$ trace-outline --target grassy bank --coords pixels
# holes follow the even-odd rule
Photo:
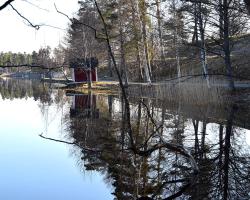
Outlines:
[[[67,93],[87,93],[91,90],[93,93],[100,94],[115,94],[119,93],[119,87],[118,82],[104,81],[101,81],[97,82],[93,82],[90,89],[87,83],[83,83],[71,84],[64,88],[65,89]]]

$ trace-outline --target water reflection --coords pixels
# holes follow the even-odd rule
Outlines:
[[[63,91],[54,89],[48,85],[35,82],[8,79],[8,83],[2,81],[0,85],[9,87],[1,87],[1,91],[11,95],[4,96],[1,92],[0,99],[0,108],[1,112],[0,117],[1,124],[0,131],[0,156],[1,160],[0,175],[0,199],[7,200],[7,199],[16,200],[51,200],[60,199],[71,200],[90,199],[88,200],[102,199],[107,200],[112,198],[110,190],[103,181],[103,176],[98,172],[89,172],[81,173],[76,165],[76,160],[69,150],[71,146],[45,140],[39,137],[40,133],[53,138],[63,139],[67,137],[67,133],[64,121],[69,118],[70,107],[69,98],[65,96]],[[20,90],[26,91],[26,95],[18,96],[10,92]],[[38,97],[36,101],[32,95],[28,97],[28,94],[36,93]]]
[[[238,117],[242,109],[232,104],[229,108],[221,108],[215,112],[208,107],[195,108],[203,115],[198,115],[194,112],[187,112],[188,108],[182,105],[167,105],[163,102],[154,101],[147,99],[131,100],[131,121],[133,132],[133,138],[137,147],[144,150],[150,149],[164,140],[179,147],[185,147],[193,156],[199,168],[199,174],[194,173],[192,163],[176,149],[159,147],[147,154],[138,154],[131,150],[130,139],[126,132],[125,125],[125,113],[123,101],[118,97],[104,96],[89,94],[78,96],[73,96],[74,113],[78,113],[78,117],[71,117],[69,126],[75,143],[82,147],[82,152],[79,156],[87,170],[97,170],[105,174],[107,182],[113,185],[114,189],[113,194],[117,199],[137,199],[144,197],[155,199],[250,199],[250,154],[249,147],[244,141],[244,130],[238,125],[249,126],[246,122],[242,123]],[[86,109],[89,110],[92,100],[94,98],[93,110],[98,110],[98,118],[90,115],[86,115]],[[242,112],[241,117],[247,112]],[[217,113],[220,117],[216,118]]]
[[[0,78],[0,93],[3,100],[8,99],[12,100],[14,99],[18,99],[29,98],[33,97],[35,101],[39,100],[44,103],[51,103],[51,98],[52,90],[49,86],[45,84],[46,83],[42,84],[37,80],[29,81],[31,80],[13,79],[7,79],[5,80]]]
[[[72,98],[72,106],[70,110],[70,117],[73,118],[98,118],[99,116],[99,111],[96,107],[96,95],[92,95],[91,93],[87,95],[84,94],[80,95],[73,95]]]
[[[125,200],[144,199],[148,198],[160,200],[167,199],[250,199],[250,150],[245,140],[245,136],[250,133],[249,110],[248,104],[234,104],[224,107],[220,105],[186,105],[181,102],[170,103],[162,100],[140,98],[130,98],[132,136],[128,135],[126,107],[122,98],[118,96],[97,95],[93,93],[65,96],[63,90],[55,90],[47,85],[33,82],[22,82],[0,82],[2,99],[26,98],[31,97],[39,101],[40,110],[43,116],[51,117],[48,107],[52,104],[59,108],[70,102],[70,108],[61,112],[61,121],[67,130],[63,138],[42,136],[42,141],[51,140],[55,143],[62,142],[69,144],[78,165],[81,171],[99,172],[105,176],[105,183],[112,186],[112,194],[114,199]],[[58,114],[58,109],[53,113]]]

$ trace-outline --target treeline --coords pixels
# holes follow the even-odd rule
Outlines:
[[[3,69],[5,67],[15,71],[18,70],[15,68],[19,67],[27,65],[27,66],[36,68],[40,66],[41,68],[45,67],[46,68],[51,68],[59,65],[63,63],[64,61],[64,52],[63,47],[59,45],[58,47],[52,50],[51,47],[47,46],[48,47],[41,48],[37,51],[33,51],[31,54],[25,53],[27,52],[21,53],[5,52],[0,52],[0,65]]]
[[[26,63],[27,64],[32,64],[32,55],[30,54],[24,53],[26,52],[22,53],[14,53],[10,52],[4,53],[5,52],[0,52],[0,65],[4,66],[11,65],[18,65]]]
[[[156,80],[158,75],[180,77],[193,71],[204,74],[204,78],[209,79],[208,75],[212,70],[213,66],[208,63],[211,56],[215,56],[220,59],[220,67],[227,76],[231,87],[234,87],[232,77],[233,77],[232,54],[233,48],[239,36],[246,33],[249,21],[246,8],[243,0],[208,0],[204,1],[192,0],[132,0],[113,0],[109,1],[99,0],[96,1],[101,11],[105,24],[101,20],[95,4],[91,1],[87,0],[79,1],[80,7],[76,17],[71,20],[71,24],[69,28],[67,40],[68,44],[67,54],[67,58],[71,59],[96,56],[107,67],[109,67],[109,76],[113,75],[111,70],[112,64],[105,40],[105,26],[107,29],[110,41],[116,59],[119,64],[121,73],[125,79],[142,80],[149,82]],[[191,65],[197,67],[192,69]]]

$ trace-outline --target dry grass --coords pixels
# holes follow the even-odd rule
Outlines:
[[[141,83],[133,83],[129,85],[128,89],[129,97],[158,99],[167,101],[172,102],[178,102],[180,101],[186,104],[195,105],[204,105],[211,104],[222,105],[229,104],[236,98],[238,98],[238,94],[235,98],[233,98],[229,89],[224,85],[227,85],[227,80],[216,77],[209,77],[210,87],[207,86],[207,82],[203,77],[190,78],[188,79],[187,77],[180,80],[180,82],[177,80],[173,81],[149,84]],[[116,82],[101,81],[93,83],[91,91],[92,93],[97,94],[115,95],[119,94],[120,90],[118,83]],[[88,84],[81,84],[76,87],[70,88],[66,88],[66,91],[70,93],[89,93]]]
[[[67,88],[65,88],[66,92],[73,93],[88,93],[90,90],[92,93],[99,94],[117,94],[119,90],[119,87],[117,82],[99,81],[101,82],[96,82],[92,83],[92,88],[90,89],[88,88],[88,84],[86,83],[77,84],[77,85]]]
[[[166,100],[170,102],[176,102],[180,101],[187,104],[197,105],[216,104],[224,104],[230,102],[230,96],[227,95],[229,92],[227,88],[221,86],[211,86],[209,89],[205,80],[200,78],[197,78],[183,82],[177,83],[179,82],[168,82],[160,84],[156,84],[145,86],[147,85],[138,85],[129,87],[129,92],[130,96],[138,96],[157,99]],[[215,80],[211,79],[210,84],[212,85]]]

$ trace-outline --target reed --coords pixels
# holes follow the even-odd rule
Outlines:
[[[180,101],[184,103],[191,104],[202,105],[214,103],[212,104],[221,104],[230,103],[230,99],[228,95],[230,90],[226,86],[227,84],[225,80],[219,80],[216,78],[209,78],[210,83],[210,87],[208,87],[206,80],[200,77],[196,77],[198,78],[194,78],[187,80],[183,80],[177,81],[179,80],[168,82],[162,82],[158,84],[145,85],[131,85],[128,90],[130,96],[138,96],[142,97],[159,99],[164,100],[176,102]]]

